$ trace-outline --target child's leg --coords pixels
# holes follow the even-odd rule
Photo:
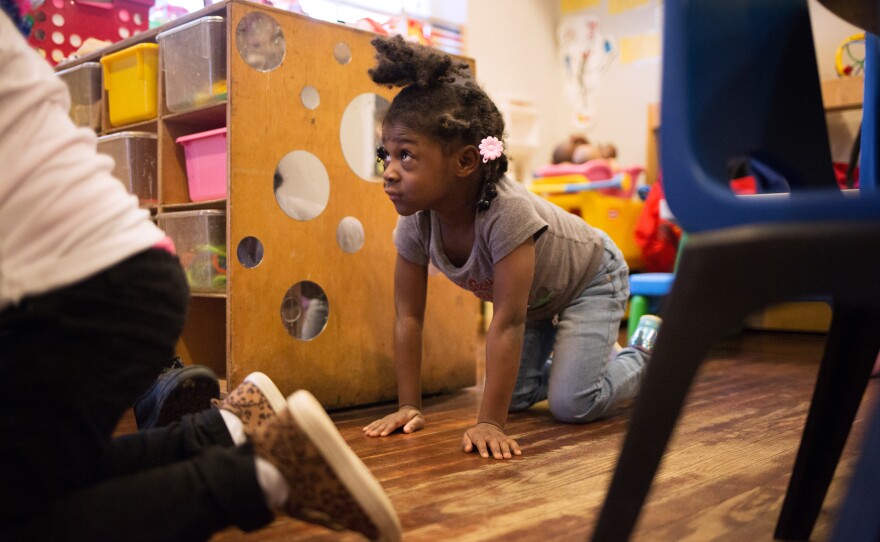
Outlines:
[[[552,350],[555,330],[551,320],[527,322],[524,335],[524,341],[516,383],[509,410],[513,412],[526,410],[534,404],[547,398],[548,384],[548,377],[545,366]]]
[[[108,479],[163,466],[196,456],[208,448],[217,446],[226,447],[247,444],[247,435],[274,417],[276,413],[286,407],[286,400],[282,393],[267,375],[256,372],[249,375],[216,406],[190,415],[185,415],[177,422],[150,430],[143,430],[115,438],[109,445],[103,465],[102,477]]]
[[[623,257],[610,240],[606,240],[606,247],[601,267],[591,284],[559,315],[549,387],[549,405],[554,416],[561,421],[572,423],[584,423],[612,413],[615,407],[636,395],[648,355],[631,347],[624,348],[615,358],[610,355],[619,333],[619,328],[629,293],[627,268]]]
[[[35,510],[27,516],[0,524],[0,540],[57,540],[80,541],[113,540],[191,541],[206,540],[215,532],[232,525],[248,531],[267,525],[275,516],[267,505],[256,474],[255,456],[251,447],[216,447],[208,447],[191,459],[161,467],[104,481],[73,493]]]
[[[47,513],[41,513],[38,521],[27,521],[14,528],[30,533],[42,533],[44,539],[59,538],[54,533],[63,533],[63,539],[100,540],[109,538],[123,540],[198,540],[232,524],[248,531],[264,525],[272,520],[260,480],[259,467],[242,431],[237,449],[227,421],[219,408],[209,408],[162,427],[140,431],[115,438],[109,443],[101,467],[100,482],[55,503]],[[256,385],[250,383],[256,376],[251,374],[219,406],[233,412],[240,429],[257,427],[273,417],[276,410],[286,406],[286,400],[269,378],[262,374]],[[144,518],[161,518],[161,520],[145,524]]]
[[[159,428],[144,430],[114,438],[109,444],[102,462],[100,475],[101,479],[109,479],[175,463],[182,460],[191,458],[201,453],[207,448],[217,446],[230,447],[235,444],[217,408],[211,408],[201,412],[183,416],[180,421]]]
[[[20,305],[0,312],[0,410],[7,414],[0,416],[0,502],[6,503],[0,510],[0,524],[10,524],[102,479],[102,464],[113,431],[121,416],[154,381],[162,366],[171,358],[185,318],[188,290],[178,259],[163,251],[151,250],[132,257],[99,274],[65,288],[23,300]]]

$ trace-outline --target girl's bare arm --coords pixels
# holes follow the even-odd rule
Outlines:
[[[511,453],[519,455],[520,450],[515,441],[504,434],[507,414],[517,375],[522,347],[529,292],[533,278],[535,261],[535,242],[530,239],[496,264],[493,289],[493,318],[487,333],[486,352],[486,381],[477,425],[466,433],[463,441],[464,449],[469,452],[475,447],[482,456],[486,457],[490,454],[497,459],[511,457]]]
[[[408,261],[398,255],[395,270],[395,291],[394,298],[395,306],[394,347],[396,376],[398,388],[399,410],[379,420],[374,421],[363,429],[366,436],[386,436],[402,426],[405,433],[409,433],[423,428],[425,423],[421,413],[421,384],[422,332],[427,291],[427,268]]]

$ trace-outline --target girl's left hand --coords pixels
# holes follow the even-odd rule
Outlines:
[[[479,423],[466,431],[462,439],[463,452],[469,453],[475,450],[484,458],[488,458],[490,452],[495,459],[510,459],[514,455],[520,456],[522,453],[519,446],[515,440],[506,436],[502,429],[495,425],[490,423]]]

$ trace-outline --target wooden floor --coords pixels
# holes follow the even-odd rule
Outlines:
[[[474,420],[481,391],[473,388],[425,400],[426,429],[411,435],[398,434],[384,439],[363,437],[360,427],[389,411],[388,405],[331,413],[345,439],[382,483],[401,517],[405,541],[502,541],[587,540],[602,502],[626,428],[626,415],[580,427],[555,422],[544,404],[509,418],[508,431],[523,447],[523,457],[504,462],[461,453],[458,439]],[[752,332],[729,338],[715,348],[696,383],[634,535],[637,541],[771,540],[807,410],[824,341],[823,335]],[[826,541],[857,455],[869,408],[877,400],[879,380],[871,383],[812,539]],[[267,528],[249,535],[232,528],[216,535],[212,541],[359,540],[353,533],[336,533],[283,517]]]

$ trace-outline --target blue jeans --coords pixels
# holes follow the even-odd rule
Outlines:
[[[554,319],[527,322],[518,376],[510,406],[512,412],[526,410],[537,402],[547,399],[553,416],[560,421],[570,423],[584,423],[612,414],[623,403],[636,396],[649,355],[630,346],[611,357],[629,294],[628,268],[621,252],[603,231],[605,246],[602,263],[593,281]],[[547,362],[552,351],[552,362]]]

